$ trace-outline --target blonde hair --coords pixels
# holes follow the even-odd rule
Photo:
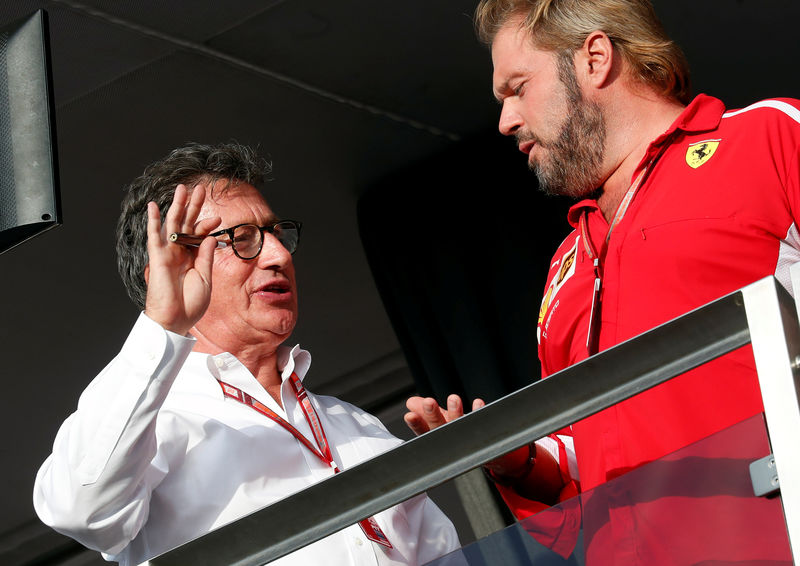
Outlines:
[[[520,26],[527,31],[537,48],[564,54],[572,54],[581,47],[589,34],[597,29],[606,33],[627,64],[632,78],[651,87],[660,94],[687,105],[691,98],[690,78],[688,64],[681,50],[666,34],[649,0],[481,0],[475,12],[475,26],[479,39],[490,46],[499,30],[512,19],[521,18]]]

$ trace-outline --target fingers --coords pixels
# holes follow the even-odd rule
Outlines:
[[[152,258],[161,243],[161,221],[160,212],[156,203],[150,201],[147,205],[147,241],[148,255]]]
[[[199,184],[193,187],[190,194],[185,184],[178,184],[175,189],[172,202],[165,217],[165,223],[166,233],[180,232],[189,234],[204,233],[197,229],[199,224],[213,225],[212,228],[220,223],[206,222],[211,219],[203,219],[198,224],[197,220],[201,213],[206,193],[205,187]]]
[[[437,402],[431,398],[413,397],[407,403],[407,407],[411,412],[406,420],[407,424],[418,434],[434,429],[448,422],[446,415],[446,411],[438,406]],[[408,423],[411,419],[411,424]]]
[[[460,396],[454,394],[450,394],[447,399],[447,404],[446,421],[449,422],[463,416],[463,404]]]
[[[186,206],[187,196],[187,190],[185,185],[179,184],[176,188],[173,197],[173,201],[168,209],[165,217],[164,226],[167,233],[182,232]]]
[[[408,399],[406,405],[410,412],[404,418],[408,426],[418,435],[438,427],[447,422],[444,410],[439,407],[436,401],[432,397],[424,398],[416,396]]]
[[[185,233],[195,233],[195,223],[201,211],[203,203],[205,199],[205,187],[202,185],[196,185],[193,189],[191,193],[181,229]]]
[[[420,420],[423,418],[424,410],[423,406],[425,399],[421,397],[417,396],[413,396],[407,400],[406,405],[407,409],[411,412],[419,416]]]
[[[147,229],[148,237],[155,235],[157,236],[160,231],[160,213],[157,204],[151,201],[147,203]]]
[[[212,231],[219,226],[221,222],[221,218],[217,216],[206,218],[197,222],[193,228],[193,232],[199,234],[206,234]]]
[[[409,412],[404,415],[404,420],[413,433],[418,436],[427,432],[428,432],[429,428],[425,422],[420,416],[413,412]]]
[[[461,417],[464,415],[463,404],[460,396],[453,394],[447,397],[447,408],[440,408],[435,399],[416,396],[407,399],[406,406],[409,412],[404,415],[404,420],[411,430],[417,435],[422,434]],[[472,404],[472,410],[478,409],[486,405],[482,399],[475,399]]]
[[[199,248],[195,262],[195,267],[206,284],[210,288],[212,276],[212,270],[214,254],[217,244],[216,238],[211,237],[207,237],[202,243]]]

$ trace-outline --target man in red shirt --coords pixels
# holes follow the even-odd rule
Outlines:
[[[479,36],[491,47],[494,68],[493,91],[502,108],[498,126],[503,135],[515,136],[543,190],[577,199],[567,217],[573,229],[552,260],[538,322],[539,355],[545,377],[719,297],[771,274],[788,285],[788,266],[800,259],[796,221],[800,212],[800,102],[788,99],[763,101],[737,111],[727,111],[721,101],[705,95],[690,97],[688,67],[678,47],[666,36],[648,0],[483,0],[475,13]],[[572,430],[510,453],[487,466],[513,511],[520,517],[570,496],[595,487],[764,411],[751,351],[749,346],[572,425]],[[696,545],[682,550],[654,548],[647,533],[663,528],[665,502],[680,506],[687,494],[660,494],[655,500],[610,499],[601,519],[585,526],[596,549],[593,563],[690,563],[698,561]],[[433,399],[411,398],[406,422],[418,435],[463,414],[460,398],[451,395],[444,410]],[[785,545],[758,542],[751,555],[738,548],[734,556],[724,555],[724,539],[705,560],[784,560]],[[563,456],[573,450],[578,469]],[[747,513],[759,518],[758,500]],[[663,530],[664,545],[676,545]],[[719,509],[719,500],[703,498]],[[742,457],[721,453],[716,458]]]

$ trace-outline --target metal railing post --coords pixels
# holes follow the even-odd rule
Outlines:
[[[789,539],[795,561],[800,557],[800,440],[800,400],[795,372],[800,361],[800,329],[795,302],[773,277],[750,285],[742,290],[765,412],[770,441],[780,484],[781,497]]]

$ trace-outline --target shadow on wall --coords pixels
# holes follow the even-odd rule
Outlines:
[[[419,394],[435,396],[441,403],[449,393],[458,393],[468,399],[479,396],[490,402],[540,378],[537,356],[536,323],[549,262],[553,252],[570,229],[566,220],[568,200],[542,195],[523,155],[516,151],[513,141],[493,133],[465,141],[444,153],[404,169],[369,188],[359,200],[358,213],[360,233],[379,292],[410,366]]]

